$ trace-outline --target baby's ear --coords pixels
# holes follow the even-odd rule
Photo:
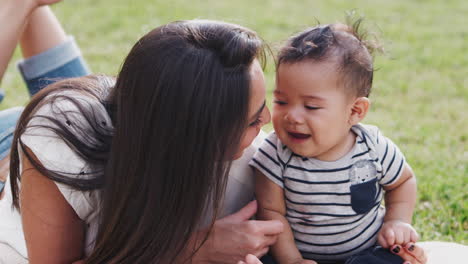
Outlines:
[[[362,121],[366,115],[370,107],[370,100],[366,97],[357,97],[351,107],[351,114],[349,118],[349,124],[351,125],[355,125]]]

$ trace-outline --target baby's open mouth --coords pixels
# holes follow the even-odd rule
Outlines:
[[[306,139],[310,137],[310,134],[305,134],[293,132],[288,132],[288,134],[292,137],[296,139]]]

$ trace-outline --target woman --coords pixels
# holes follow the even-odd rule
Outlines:
[[[236,205],[230,200],[247,198],[232,190],[232,181],[246,180],[244,172],[253,140],[270,117],[265,105],[265,92],[263,76],[258,59],[262,57],[261,42],[253,32],[236,25],[206,21],[182,21],[159,27],[141,39],[134,47],[125,61],[114,88],[113,80],[107,77],[94,76],[59,82],[38,94],[23,112],[15,137],[11,154],[11,178],[13,203],[21,209],[29,261],[38,263],[71,262],[87,256],[86,263],[116,262],[121,263],[172,263],[190,260],[194,262],[234,263],[245,258],[249,252],[261,257],[275,240],[283,225],[277,222],[248,221],[255,212],[257,204],[251,203],[235,214],[213,222],[217,216],[235,211],[245,200]],[[246,261],[258,261],[252,256],[248,256]],[[18,182],[21,175],[21,188]]]
[[[26,239],[28,243],[28,255],[31,261],[56,260],[62,257],[67,261],[75,260],[81,256],[86,241],[93,241],[90,230],[94,230],[98,221],[89,221],[90,227],[83,227],[80,210],[73,207],[69,201],[64,186],[73,186],[81,191],[100,188],[105,179],[106,187],[99,192],[103,201],[110,200],[110,204],[117,204],[114,199],[124,199],[142,194],[140,197],[132,197],[130,201],[138,201],[135,206],[126,204],[118,212],[114,206],[107,208],[104,201],[101,215],[103,223],[113,223],[112,214],[117,213],[120,222],[127,226],[127,235],[134,238],[135,244],[131,245],[127,237],[119,244],[134,247],[127,251],[137,255],[143,240],[149,239],[148,246],[159,247],[157,239],[162,241],[170,251],[163,249],[145,250],[145,252],[160,255],[149,256],[141,255],[131,261],[143,258],[167,259],[172,258],[188,244],[197,249],[208,233],[203,231],[196,236],[192,234],[194,229],[199,230],[203,208],[208,207],[209,202],[207,193],[213,194],[212,198],[217,201],[223,193],[230,162],[226,162],[242,155],[242,149],[249,146],[262,124],[259,118],[269,121],[268,113],[264,106],[264,89],[263,76],[259,64],[255,59],[261,52],[261,42],[252,32],[237,26],[220,23],[199,22],[173,23],[174,34],[164,42],[157,31],[138,43],[150,45],[143,48],[139,44],[128,58],[117,81],[116,88],[111,97],[105,99],[106,103],[113,120],[106,120],[109,128],[116,120],[112,146],[108,140],[96,151],[97,155],[102,154],[100,159],[92,155],[86,155],[86,164],[92,165],[98,168],[96,174],[91,175],[92,180],[83,182],[71,177],[66,169],[56,172],[64,178],[54,177],[54,171],[46,169],[49,164],[40,158],[51,159],[46,147],[34,152],[34,142],[40,142],[42,135],[37,138],[31,137],[31,141],[20,148],[29,159],[24,159],[21,187],[22,195],[22,215]],[[219,257],[226,260],[236,257],[236,261],[246,256],[241,251],[262,254],[266,252],[268,244],[274,240],[274,234],[281,231],[281,223],[258,223],[246,220],[255,212],[255,204],[252,204],[239,214],[217,222],[216,233],[209,235],[213,239],[221,239],[227,231],[232,239],[248,239],[252,246],[247,243],[223,239],[227,244],[246,245],[240,252],[230,251],[227,255],[221,250],[215,254],[206,254],[208,258]],[[17,142],[28,141],[27,137],[22,138],[19,130],[12,152],[12,173],[11,178],[14,201],[18,206],[16,180],[21,173],[19,169],[20,150],[15,148]],[[102,230],[97,240],[95,256],[106,256],[100,250],[106,251],[113,248],[107,246],[110,240],[116,246],[118,238],[105,238],[107,234],[124,234],[122,227],[102,224],[111,228],[117,228],[120,232]],[[180,35],[187,34],[186,30],[193,30],[193,37],[203,25],[208,25],[204,32],[205,36],[218,36],[224,34],[229,44],[207,39],[176,39],[176,43],[180,42],[186,46],[175,45],[172,39]],[[118,191],[120,183],[111,183],[119,177],[113,176],[111,181],[104,176],[121,172],[124,181],[128,180],[126,176],[135,173],[139,175],[135,193],[132,189],[122,192]],[[20,124],[31,125],[26,120],[35,113],[34,104],[45,103],[41,98],[48,99],[45,92],[38,95],[24,112]],[[153,56],[174,56],[179,57],[185,51],[187,56],[168,73],[169,67],[165,63],[169,61],[175,62],[168,57],[162,58],[158,69]],[[133,149],[140,136],[146,139],[136,152],[146,154],[137,160],[129,160],[127,154],[119,156]],[[150,232],[154,225],[160,233],[162,223],[170,224],[163,229],[173,236],[173,241],[169,241],[159,233],[152,235]],[[152,175],[163,175],[165,172],[174,175],[174,183],[156,179]],[[168,131],[154,131],[158,127],[172,127],[175,121],[177,130],[172,130],[170,135],[165,134],[157,135]],[[159,87],[173,86],[175,101],[171,102],[168,91],[159,89]],[[176,116],[173,108],[168,112],[162,103],[169,103],[181,107]],[[133,220],[144,221],[148,229],[138,231],[139,225],[131,225]],[[163,65],[165,70],[162,74],[173,74],[169,77],[163,75],[159,80],[151,71],[156,70],[156,74],[161,71]],[[67,226],[65,238],[63,228],[46,230],[43,226]],[[130,126],[134,131],[144,135],[133,135],[128,139],[127,130]],[[144,207],[151,198],[153,207],[145,214]],[[181,67],[184,71],[184,78],[178,83],[173,82],[179,77]],[[174,220],[166,217],[188,218],[183,221],[175,221],[179,226],[174,225]],[[256,232],[243,232],[257,226],[263,229]],[[252,81],[258,88],[255,93],[249,89]],[[175,161],[180,159],[187,163],[168,163],[166,159]],[[146,99],[159,95],[164,97],[154,97],[160,101],[151,102]],[[160,29],[166,32],[172,30],[170,25]],[[72,147],[73,151],[80,155],[82,149]],[[42,199],[35,199],[35,191],[39,191]],[[158,201],[161,210],[156,218],[150,214],[158,213]],[[61,201],[64,206],[64,211],[57,210]],[[185,95],[192,93],[192,97],[180,98],[181,93]],[[195,257],[204,257],[202,248]],[[200,107],[198,116],[194,115],[195,107]],[[249,96],[254,99],[250,112]],[[197,62],[191,69],[182,67]],[[48,222],[59,220],[68,220],[67,225],[62,222]],[[55,142],[47,146],[60,146],[60,142]],[[195,251],[191,249],[187,251],[187,258]],[[192,91],[179,90],[187,87],[193,87]],[[231,141],[232,147],[226,146],[225,140]],[[116,192],[107,191],[107,186],[111,189],[117,187]],[[118,257],[112,252],[108,252],[110,258]],[[51,179],[64,185],[57,187]],[[206,215],[207,223],[211,222],[211,215]],[[111,157],[102,159],[102,155],[107,155],[111,152]],[[200,90],[200,87],[211,87],[210,90]],[[90,101],[105,98],[85,98]],[[187,244],[188,234],[193,242]],[[139,123],[125,124],[124,120]],[[147,52],[159,50],[150,56]],[[107,167],[116,171],[107,173]],[[135,218],[139,213],[148,215]],[[53,211],[46,210],[53,204]],[[37,240],[50,242],[33,243]],[[198,86],[193,86],[194,81],[198,81]],[[124,246],[117,250],[123,253]],[[61,87],[67,83],[61,83],[56,86]],[[145,107],[141,111],[134,107]],[[149,183],[152,181],[163,181],[159,183]],[[191,45],[187,46],[186,41],[191,41]],[[152,189],[143,190],[147,185]],[[82,79],[72,84],[82,83]],[[226,106],[230,107],[231,111],[226,111]],[[83,117],[88,112],[84,108]],[[190,153],[198,153],[193,158]],[[52,198],[62,198],[59,202]],[[128,116],[136,113],[141,113],[136,116]],[[172,208],[179,211],[171,213]],[[134,108],[129,112],[126,107]],[[204,130],[192,130],[199,127]],[[104,138],[108,131],[104,129]],[[174,142],[168,142],[170,136]],[[60,158],[64,156],[60,149]],[[159,150],[154,155],[152,150]],[[51,237],[56,232],[58,237]],[[130,173],[127,169],[136,170]],[[179,212],[188,216],[182,217]],[[109,152],[109,148],[117,150]],[[148,155],[152,159],[147,162]],[[237,231],[243,233],[236,236]],[[202,66],[206,71],[200,71]],[[87,83],[93,84],[93,79]],[[28,196],[33,198],[28,202]],[[169,251],[169,256],[163,256]],[[84,239],[83,234],[89,235]],[[123,126],[119,131],[119,124]],[[183,155],[191,157],[185,159]],[[126,168],[121,171],[120,166]],[[28,189],[28,185],[35,188]],[[218,204],[213,203],[215,209]],[[272,234],[266,238],[265,234]],[[50,250],[43,246],[50,246]],[[147,72],[142,73],[141,68]],[[140,148],[150,146],[148,149]],[[128,141],[122,146],[123,141]],[[97,79],[94,83],[99,84]],[[211,104],[201,104],[207,102]]]

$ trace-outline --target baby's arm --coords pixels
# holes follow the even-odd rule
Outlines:
[[[285,217],[286,211],[283,190],[282,188],[273,182],[256,169],[256,183],[255,192],[258,205],[257,217],[261,220],[280,220],[284,225],[284,231],[279,235],[276,243],[270,247],[270,251],[278,263],[283,264],[307,264],[316,264],[316,262],[308,260],[303,260],[301,255],[295,244],[293,234],[289,224]]]
[[[400,245],[404,245],[409,242],[416,242],[418,239],[418,234],[411,225],[411,221],[416,200],[416,179],[410,166],[405,163],[401,177],[394,183],[383,188],[386,190],[385,198],[386,212],[383,225],[379,233],[378,238],[379,243],[383,248],[388,248],[396,244]]]

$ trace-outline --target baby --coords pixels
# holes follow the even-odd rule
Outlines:
[[[366,43],[358,32],[360,20],[351,26],[335,24],[308,29],[293,37],[279,52],[277,67],[277,76],[272,119],[275,131],[268,136],[250,163],[256,170],[256,194],[259,204],[258,218],[263,219],[278,219],[287,226],[270,252],[279,263],[340,263],[368,252],[374,257],[383,258],[383,262],[371,261],[367,263],[403,263],[402,259],[392,260],[396,256],[381,248],[399,251],[403,245],[412,250],[412,243],[417,241],[418,235],[410,224],[416,199],[416,181],[412,171],[398,147],[389,139],[383,136],[377,127],[361,124],[370,107],[369,95],[373,77],[373,60]],[[384,196],[386,208],[380,205]],[[375,253],[377,248],[387,254]]]

